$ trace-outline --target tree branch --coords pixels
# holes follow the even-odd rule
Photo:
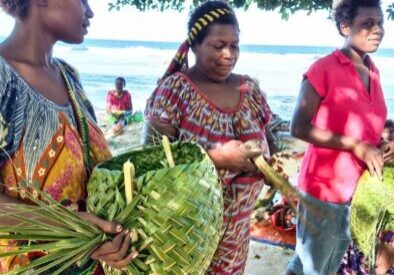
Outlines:
[[[229,0],[228,2],[234,7],[247,9],[255,2],[260,9],[268,11],[278,10],[282,18],[286,20],[288,19],[290,15],[297,11],[306,11],[309,13],[319,10],[329,10],[332,6],[332,0]],[[110,0],[109,6],[109,10],[120,10],[122,7],[130,5],[136,7],[139,11],[156,10],[163,11],[169,9],[180,11],[186,8],[185,0]],[[394,2],[387,9],[388,19],[394,20]],[[198,6],[206,0],[192,0],[192,6]]]

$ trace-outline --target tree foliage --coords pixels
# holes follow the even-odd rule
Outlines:
[[[250,5],[256,3],[259,8],[270,11],[275,10],[279,11],[283,19],[288,19],[289,15],[297,11],[302,10],[306,11],[310,13],[317,10],[330,9],[332,5],[332,0],[231,0],[227,1],[234,7],[248,9]],[[139,11],[154,10],[158,10],[162,11],[168,9],[172,9],[180,11],[185,8],[186,4],[184,0],[110,0],[109,7],[110,11],[114,9],[118,10],[124,6],[129,5],[136,7]],[[387,8],[388,18],[394,21],[394,2]],[[193,0],[191,5],[197,6],[206,0]]]
[[[387,7],[388,17],[389,19],[394,20],[394,3],[390,4],[392,5],[389,5],[388,9]]]

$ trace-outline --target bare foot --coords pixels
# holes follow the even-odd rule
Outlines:
[[[121,124],[117,123],[119,124],[115,124],[112,129],[112,136],[114,137],[120,135],[124,133],[124,130]]]

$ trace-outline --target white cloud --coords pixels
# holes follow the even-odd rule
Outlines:
[[[14,23],[13,19],[7,15],[0,9],[0,36],[4,36],[8,35],[11,31],[13,27]]]

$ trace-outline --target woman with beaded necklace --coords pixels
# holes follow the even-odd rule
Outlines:
[[[96,163],[105,160],[111,156],[107,143],[97,125],[92,107],[85,95],[76,70],[62,60],[52,57],[53,46],[58,41],[69,43],[81,43],[94,14],[86,0],[0,0],[0,6],[9,14],[15,18],[15,27],[10,36],[0,44],[0,209],[7,211],[6,203],[28,203],[26,196],[27,192],[39,199],[37,189],[47,193],[59,202],[80,211],[84,211],[84,200],[87,194],[86,187],[90,171]],[[105,221],[85,212],[79,212],[80,217],[95,224],[105,232],[114,234],[114,240],[103,243],[92,253],[91,258],[101,260],[116,268],[123,268],[135,257],[135,253],[128,255],[131,235],[119,225]],[[0,258],[0,273],[11,272],[15,267],[27,264],[38,255],[27,254],[17,257]],[[18,242],[2,240],[0,244],[0,251],[18,248]],[[12,219],[1,218],[0,226],[15,226],[17,222]],[[44,220],[41,216],[40,221],[50,224],[51,220]],[[31,214],[30,219],[39,219]]]

